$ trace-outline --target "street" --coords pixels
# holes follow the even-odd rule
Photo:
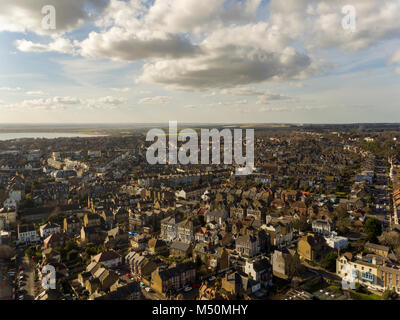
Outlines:
[[[18,285],[19,291],[20,292],[18,296],[22,294],[24,295],[24,300],[34,300],[35,296],[35,271],[31,264],[30,265],[29,259],[25,256],[23,251],[19,249],[17,249],[17,257],[18,265],[22,267],[23,269],[23,273],[25,277],[24,280],[20,281],[19,280],[19,275],[18,278],[18,283],[20,283],[21,282],[22,286]]]

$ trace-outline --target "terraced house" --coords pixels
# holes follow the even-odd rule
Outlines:
[[[397,264],[382,256],[374,254],[358,255],[354,257],[351,253],[347,252],[337,258],[336,274],[342,278],[342,287],[345,288],[355,289],[357,283],[369,289],[380,291],[382,292],[386,289],[393,289],[398,293],[400,293],[400,265]]]
[[[194,263],[190,262],[186,263],[179,264],[174,267],[170,268],[159,267],[152,273],[151,278],[151,287],[156,291],[160,293],[165,293],[169,290],[177,290],[181,288],[185,285],[189,283],[194,282],[196,277],[196,271]]]

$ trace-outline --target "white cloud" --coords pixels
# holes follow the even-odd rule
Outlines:
[[[106,58],[114,60],[131,61],[155,58],[177,58],[187,56],[195,55],[199,50],[196,45],[193,45],[189,39],[179,35],[168,34],[163,32],[155,32],[150,29],[143,29],[132,31],[116,27],[114,27],[104,33],[91,32],[87,38],[80,43],[80,52],[84,57],[101,58]]]
[[[17,92],[22,90],[22,88],[18,87],[0,87],[0,91],[13,92]]]
[[[265,92],[265,90],[252,87],[234,87],[236,88],[231,88],[220,90],[221,94],[227,95],[246,96],[254,96],[263,95]]]
[[[48,0],[14,0],[8,2],[0,7],[0,31],[21,32],[25,32],[30,31],[41,35],[52,34],[59,34],[76,29],[82,26],[85,20],[89,20],[91,14],[100,13],[104,7],[108,0],[53,0],[49,2]],[[53,5],[56,10],[56,30],[47,30],[42,27],[42,21],[45,16],[42,12],[42,8],[47,5]]]
[[[154,26],[159,29],[174,33],[179,33],[192,32],[196,33],[207,32],[218,27],[226,25],[249,22],[254,20],[258,9],[262,0],[249,0],[245,1],[235,0],[204,0],[200,1],[196,0],[156,0],[148,12],[144,19],[146,24]]]
[[[53,100],[55,103],[62,104],[74,105],[79,104],[81,103],[81,99],[80,99],[76,97],[72,97],[69,96],[65,97],[54,97]]]
[[[260,113],[261,112],[285,112],[290,111],[290,108],[282,106],[278,107],[262,107],[258,109]]]
[[[347,50],[354,51],[368,48],[384,40],[391,39],[399,37],[400,23],[400,2],[396,0],[379,1],[373,0],[353,0],[350,2],[346,0],[338,0],[334,1],[326,0],[289,0],[285,1],[277,0],[271,0],[270,5],[270,20],[271,24],[275,25],[278,31],[288,39],[293,41],[302,40],[308,49],[317,48],[340,47]],[[350,3],[356,10],[356,28],[355,32],[350,32],[342,28],[342,20],[345,16],[342,12],[342,8]]]
[[[138,92],[137,90],[137,94],[142,95],[148,95],[152,93],[150,90],[139,90]]]
[[[169,0],[157,1],[147,9],[138,1],[124,2],[113,0],[105,11],[105,15],[97,21],[103,29],[89,34],[88,38],[79,43],[80,53],[86,57],[105,58],[126,61],[147,61],[143,68],[143,74],[137,79],[147,83],[160,83],[183,89],[207,89],[213,87],[222,88],[245,84],[303,78],[315,72],[315,65],[305,53],[296,52],[278,32],[266,22],[253,23],[261,0],[240,1],[236,0],[208,0],[200,2],[196,0]],[[201,30],[201,36],[195,36]],[[233,22],[237,25],[227,24]]]
[[[41,96],[46,95],[43,91],[39,90],[37,91],[29,91],[25,92],[26,95]]]
[[[130,88],[127,87],[123,88],[112,88],[111,90],[116,92],[125,93],[130,91],[132,89]]]
[[[23,52],[57,52],[67,54],[74,54],[75,52],[74,46],[69,39],[66,39],[61,37],[57,37],[54,41],[47,44],[36,43],[24,39],[15,41],[15,45],[17,49]]]
[[[110,96],[106,96],[98,99],[98,102],[103,104],[112,105],[116,106],[119,105],[126,103],[127,100],[124,98]]]
[[[108,109],[114,109],[121,106],[128,101],[124,98],[109,96],[102,97],[98,98],[94,98],[86,99],[76,97],[68,96],[54,96],[56,97],[49,98],[27,99],[20,102],[6,105],[9,109],[36,110],[66,110],[67,108],[84,109],[93,109],[97,108]]]
[[[263,95],[259,96],[257,101],[256,104],[265,104],[270,102],[271,101],[291,100],[293,100],[293,98],[291,97],[279,94],[270,93],[266,93]]]
[[[143,73],[139,80],[146,83],[158,83],[173,86],[177,88],[194,90],[199,89],[223,88],[252,83],[259,83],[267,81],[280,81],[301,78],[314,73],[312,61],[309,57],[303,54],[295,52],[293,48],[288,48],[279,53],[274,50],[267,51],[257,48],[235,46],[233,43],[232,45],[208,51],[206,55],[195,58],[188,58],[177,60],[167,60],[144,64]]]
[[[139,101],[139,104],[166,104],[170,102],[171,101],[171,97],[165,96],[157,96],[153,97],[150,97],[144,98]]]
[[[220,101],[208,104],[208,106],[213,106],[211,107],[218,106],[228,106],[239,105],[243,105],[248,103],[248,100],[247,100],[243,99],[245,100],[229,101]]]

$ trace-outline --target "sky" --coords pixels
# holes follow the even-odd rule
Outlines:
[[[174,120],[181,122],[217,123],[321,123],[400,122],[400,0],[201,0],[14,0],[0,7],[0,123],[147,123]],[[44,6],[53,6],[55,14],[47,10]],[[49,28],[53,21],[55,29]]]

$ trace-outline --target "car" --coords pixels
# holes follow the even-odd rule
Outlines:
[[[191,286],[188,286],[184,287],[183,291],[186,292],[188,292],[192,290],[192,287]]]
[[[217,279],[215,278],[217,277],[213,276],[209,278],[209,281],[213,281]]]
[[[150,287],[147,287],[145,288],[146,292],[150,292],[149,293],[153,291]]]

